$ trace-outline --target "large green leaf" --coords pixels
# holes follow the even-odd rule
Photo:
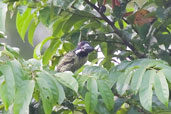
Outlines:
[[[21,15],[19,12],[17,13],[16,24],[17,29],[22,39],[23,40],[24,40],[26,32],[28,28],[31,21],[32,21],[33,15],[31,12],[33,10],[31,8],[27,8],[27,10]]]
[[[0,86],[0,95],[3,102],[5,106],[6,111],[8,108],[13,102],[15,95],[15,85],[14,76],[11,68],[10,65],[5,65],[7,64],[0,66],[0,70],[4,76],[4,80],[5,79]]]
[[[72,26],[82,20],[86,21],[88,18],[82,16],[76,15],[78,14],[73,14],[65,23],[63,26],[62,30],[65,34],[66,33],[70,30]]]
[[[98,80],[98,84],[99,90],[105,105],[109,111],[110,110],[113,108],[114,104],[114,96],[111,90],[107,84],[104,80]]]
[[[171,69],[162,69],[162,71],[164,74],[167,80],[171,83]]]
[[[59,100],[58,99],[63,97],[59,97],[60,91],[58,88],[59,84],[57,83],[55,82],[57,82],[55,78],[48,73],[44,71],[39,73],[38,74],[38,78],[36,78],[36,82],[37,82],[40,92],[41,100],[42,98],[44,111],[47,114],[51,114],[53,106],[59,102]],[[60,104],[61,102],[63,100],[60,100]],[[60,88],[61,90],[61,85]]]
[[[145,67],[141,67],[139,68],[134,72],[133,77],[131,83],[131,89],[136,93],[137,93],[141,85],[142,80],[144,73],[146,70],[146,68]]]
[[[102,100],[101,98],[98,102],[97,106],[96,107],[96,112],[99,114],[111,114],[105,106],[105,105]]]
[[[52,58],[53,54],[55,54],[58,47],[60,46],[61,42],[59,39],[52,39],[51,42],[50,47],[49,45],[48,50],[47,48],[43,56],[43,64],[46,65],[48,64],[50,59]]]
[[[15,83],[17,87],[19,87],[22,81],[28,79],[29,77],[24,74],[24,71],[20,63],[18,62],[20,61],[14,60],[11,61],[7,63],[11,66],[13,73],[14,78],[16,83]]]
[[[156,71],[154,70],[150,70],[146,71],[143,77],[143,79],[142,83],[140,87],[139,96],[141,105],[147,110],[151,112],[152,110],[152,96],[153,92],[152,89],[152,85],[154,81],[154,76],[156,75]]]
[[[101,67],[95,66],[86,66],[83,71],[82,74],[86,76],[93,76],[101,79],[106,78],[107,78],[109,74],[107,70]]]
[[[53,34],[52,35],[56,37],[61,37],[63,34],[62,28],[65,23],[67,20],[67,19],[71,17],[71,15],[67,13],[62,14],[60,17],[59,16],[53,25]]]
[[[41,51],[43,47],[44,44],[48,42],[48,41],[53,39],[55,37],[48,37],[46,38],[38,44],[35,48],[33,53],[33,57],[36,59],[40,59],[41,55]]]
[[[34,34],[36,28],[38,24],[39,23],[36,23],[33,21],[30,26],[28,32],[28,39],[29,43],[33,46],[33,42]]]
[[[110,88],[117,82],[118,78],[122,76],[124,74],[122,72],[114,71],[116,72],[110,71],[109,75],[109,79],[107,80],[109,80],[108,84]]]
[[[92,77],[93,78],[89,78],[87,82],[87,89],[90,91],[86,93],[85,99],[86,111],[89,113],[94,111],[96,107],[98,100],[98,88],[96,80]]]
[[[63,0],[54,0],[53,4],[59,7],[67,8],[68,7],[72,4],[72,0],[65,0],[67,1]]]
[[[67,87],[75,91],[76,93],[78,90],[78,83],[74,77],[73,78],[73,73],[71,72],[64,72],[62,73],[56,73],[55,76],[58,81]]]
[[[60,104],[64,101],[65,97],[65,93],[63,88],[61,84],[56,81],[55,82],[59,92],[58,101],[59,105]]]
[[[85,108],[88,114],[89,114],[94,111],[95,108],[97,104],[97,96],[94,94],[90,92],[87,92],[85,96],[85,105],[86,107]]]
[[[39,19],[44,25],[48,27],[54,22],[57,17],[56,12],[54,7],[47,6],[43,8],[39,11]]]
[[[158,98],[161,102],[167,106],[168,106],[169,94],[169,90],[168,86],[164,73],[161,71],[159,71],[155,77],[154,80],[154,84],[155,92]]]
[[[116,88],[119,94],[122,95],[123,95],[128,88],[128,86],[130,82],[131,78],[133,74],[133,72],[131,72],[128,74],[122,73],[122,76],[120,73],[120,78],[119,76],[118,80],[116,84]]]
[[[14,102],[14,108],[13,106],[14,110],[14,114],[23,114],[29,111],[29,106],[32,96],[34,89],[35,82],[32,80],[24,80],[26,81],[22,81],[20,84],[20,87],[17,88]]]
[[[87,88],[90,92],[96,94],[94,95],[98,95],[98,88],[97,83],[95,79],[96,78],[90,77],[92,78],[88,78],[87,83]]]

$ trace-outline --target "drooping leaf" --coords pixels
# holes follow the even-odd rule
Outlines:
[[[122,98],[119,98],[115,100],[114,109],[112,112],[115,113],[121,108],[124,103],[125,103],[126,99]]]
[[[73,25],[77,23],[81,20],[87,21],[86,20],[89,18],[82,17],[78,15],[74,15],[76,14],[73,15],[67,20],[63,26],[62,30],[63,30],[64,33],[66,33],[70,30]]]
[[[87,83],[87,88],[90,92],[96,94],[94,95],[98,95],[98,88],[97,83],[95,79],[96,78],[91,77],[93,78],[88,78]]]
[[[33,42],[34,34],[36,28],[38,24],[39,23],[36,23],[33,21],[30,26],[28,32],[28,39],[29,43],[33,46]]]
[[[116,88],[119,94],[122,95],[123,95],[128,88],[128,86],[130,82],[131,78],[133,74],[131,71],[130,73],[126,75],[125,73],[122,73],[122,76],[120,73],[120,78],[119,76],[118,80],[116,84]]]
[[[114,96],[111,90],[104,80],[98,80],[98,84],[99,90],[105,105],[109,111],[110,110],[113,108],[114,104]]]
[[[71,15],[67,13],[64,13],[64,14],[57,18],[57,19],[53,25],[53,34],[52,35],[56,37],[61,37],[63,34],[62,27],[65,23],[67,20],[67,19],[71,17]]]
[[[69,7],[72,3],[72,0],[66,0],[68,1],[60,0],[54,0],[54,5],[65,8]]]
[[[40,95],[43,102],[43,106],[45,114],[51,114],[53,106],[59,102],[61,103],[63,100],[62,101],[61,98],[65,98],[61,96],[59,97],[59,93],[61,89],[61,87],[62,86],[58,87],[59,85],[53,76],[52,76],[48,73],[44,71],[39,73],[38,74],[38,78],[36,78],[36,81],[38,85],[40,91]],[[60,89],[60,90],[58,89],[59,87]],[[60,100],[57,99],[59,99],[60,97]]]
[[[141,67],[139,68],[134,72],[133,77],[131,83],[131,88],[135,93],[135,95],[138,91],[141,85],[144,73],[146,69],[147,68]]]
[[[162,69],[162,71],[164,74],[167,80],[171,83],[171,69]]]
[[[1,31],[0,32],[0,38],[6,38],[5,34]]]
[[[121,72],[115,71],[117,72],[110,71],[109,76],[109,83],[108,84],[110,88],[115,84],[120,76],[124,74]]]
[[[15,97],[15,85],[14,76],[11,68],[10,65],[5,65],[7,64],[0,66],[0,70],[4,76],[4,80],[5,79],[0,86],[0,95],[3,102],[5,106],[6,111],[11,104],[12,104]]]
[[[65,97],[65,93],[63,88],[61,84],[59,84],[56,80],[56,85],[58,89],[59,94],[58,99],[58,103],[60,104],[64,101]]]
[[[8,45],[5,45],[4,48],[4,50],[8,51],[11,55],[10,57],[13,56],[13,58],[17,58],[17,59],[21,58],[19,54],[19,49],[18,48],[14,48]]]
[[[50,40],[51,40],[55,37],[48,37],[46,38],[38,44],[37,45],[34,50],[33,55],[34,58],[36,59],[40,59],[41,55],[41,51],[43,47],[44,44]]]
[[[160,70],[154,78],[154,86],[155,92],[158,98],[161,102],[167,106],[168,106],[169,94],[169,90],[168,86],[164,73],[161,71]]]
[[[78,83],[73,76],[73,73],[71,72],[65,72],[61,73],[56,73],[55,76],[58,81],[67,87],[75,91],[76,93],[78,90]]]
[[[56,51],[59,46],[60,46],[61,42],[60,40],[56,39],[52,39],[51,42],[50,47],[49,45],[48,50],[47,48],[43,56],[43,64],[46,65],[47,65],[49,61],[52,57],[53,55]]]
[[[154,76],[156,75],[156,71],[154,70],[150,70],[146,71],[143,77],[143,79],[142,83],[140,87],[139,96],[141,105],[147,110],[151,112],[152,110],[152,96],[153,92],[152,89],[152,85],[154,81]]]
[[[88,114],[89,114],[94,111],[94,109],[97,104],[97,96],[90,92],[87,92],[85,96],[85,108]]]
[[[33,14],[31,13],[32,9],[31,8],[27,8],[27,10],[21,15],[19,12],[17,13],[16,24],[17,29],[23,41],[24,41],[25,35],[31,21],[33,17]]]
[[[19,85],[23,83],[20,83],[24,80],[29,79],[29,77],[25,75],[21,65],[19,62],[20,61],[14,60],[7,63],[11,66],[13,73],[13,74],[16,84],[15,82],[17,88],[18,87],[22,85]]]
[[[82,74],[86,76],[94,76],[100,78],[100,79],[107,78],[109,74],[107,70],[101,67],[95,66],[86,66],[83,71]]]
[[[48,27],[49,25],[50,27],[50,25],[54,20],[55,22],[56,17],[57,18],[55,10],[55,9],[56,8],[47,6],[43,8],[39,11],[40,15],[39,13],[40,20],[44,25]]]
[[[35,82],[32,80],[24,80],[26,81],[22,81],[20,84],[20,87],[17,88],[14,102],[14,108],[13,106],[14,112],[14,114],[23,114],[28,112],[29,110],[29,106],[32,96],[34,89]]]
[[[104,102],[103,102],[101,98],[100,100],[99,98],[98,103],[96,107],[96,110],[95,111],[99,114],[110,114],[110,110],[109,112],[108,110],[105,106]]]
[[[96,107],[98,101],[97,97],[98,99],[98,88],[96,80],[93,78],[89,78],[87,82],[87,89],[90,91],[86,93],[85,99],[86,111],[89,113],[94,111]],[[89,101],[86,101],[87,100]]]

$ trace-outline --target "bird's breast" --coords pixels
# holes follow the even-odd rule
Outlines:
[[[88,58],[87,56],[85,57],[83,57],[77,56],[75,60],[74,67],[74,69],[78,69],[83,65],[85,64]]]

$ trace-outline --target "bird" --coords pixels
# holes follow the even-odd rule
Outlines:
[[[92,52],[94,49],[90,44],[88,41],[82,41],[80,42],[79,42],[75,50],[73,50],[64,55],[64,57],[60,60],[58,65],[57,66],[57,71],[59,72],[70,71],[75,72],[77,70],[87,62],[88,58],[88,54]]]

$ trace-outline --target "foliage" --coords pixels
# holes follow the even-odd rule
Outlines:
[[[122,114],[126,113],[131,114],[153,113],[158,114],[171,112],[171,104],[169,96],[170,91],[171,75],[170,43],[171,33],[171,8],[169,0],[145,0],[144,4],[127,0],[107,0],[105,5],[104,0],[41,0],[3,0],[4,3],[8,4],[8,9],[12,14],[17,9],[16,23],[16,27],[23,41],[25,40],[25,36],[28,35],[28,40],[31,45],[34,45],[33,41],[35,29],[40,23],[52,30],[52,36],[46,38],[39,43],[35,48],[32,59],[24,60],[20,55],[18,49],[9,46],[1,43],[0,46],[4,48],[0,53],[1,57],[0,66],[0,95],[2,100],[0,108],[4,113],[12,110],[14,114],[22,114],[28,112],[29,104],[34,101],[43,105],[44,114],[59,113],[85,113],[114,114],[112,113]],[[68,72],[61,73],[54,71],[55,67],[63,55],[74,48],[80,40],[85,40],[90,41],[93,46],[98,48],[97,51],[101,51],[105,58],[98,58],[97,52],[93,52],[88,58],[92,65],[82,67],[76,73]],[[49,47],[42,53],[43,46],[50,41]],[[6,37],[4,33],[0,32],[0,38]]]

